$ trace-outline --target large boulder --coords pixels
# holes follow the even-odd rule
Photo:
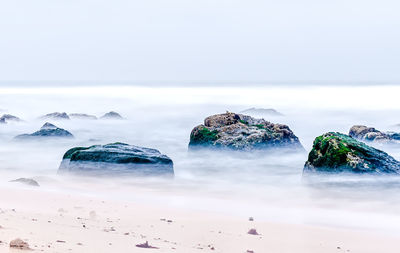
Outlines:
[[[123,119],[123,117],[118,113],[113,111],[109,111],[111,112],[106,113],[102,116],[99,118],[104,119]]]
[[[81,113],[72,113],[68,115],[71,119],[79,119],[96,120],[97,118],[96,116],[92,115],[85,114]]]
[[[384,152],[369,146],[347,135],[335,132],[330,132],[316,138],[313,143],[313,147],[309,154],[307,162],[305,164],[304,173],[313,172],[338,173],[340,172],[357,173],[382,174],[400,174],[400,162]]]
[[[74,136],[68,131],[64,129],[58,127],[50,123],[46,122],[41,128],[40,130],[35,132],[31,134],[24,134],[16,136],[15,139],[20,140],[31,139],[35,139],[42,138],[40,139],[47,138],[73,138]]]
[[[21,119],[13,115],[7,114],[5,114],[0,117],[0,121],[8,122],[9,121],[13,121],[18,122],[22,121]]]
[[[64,154],[59,170],[61,172],[92,173],[114,173],[118,174],[123,173],[132,173],[142,175],[163,175],[167,174],[174,175],[173,162],[168,156],[161,154],[158,150],[130,145],[123,143],[112,143],[114,144],[100,145],[96,145],[88,147],[76,147],[69,150]]]
[[[263,119],[257,119],[250,116],[228,112],[227,113],[215,115],[208,117],[204,120],[204,124],[198,126],[193,129],[190,136],[189,148],[226,148],[236,150],[251,150],[275,148],[299,149],[303,150],[303,148],[299,141],[298,137],[292,132],[288,126],[281,124],[276,124],[266,121]]]
[[[61,112],[53,112],[55,113],[50,113],[40,117],[40,119],[44,119],[57,120],[68,120],[70,119],[67,113],[65,112],[59,113]]]
[[[400,138],[400,134],[391,132],[382,132],[372,127],[369,127],[361,125],[356,125],[351,127],[349,131],[349,136],[350,136],[357,139],[368,142],[387,143],[396,143]]]

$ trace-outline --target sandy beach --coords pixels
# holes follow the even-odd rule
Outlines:
[[[254,252],[258,253],[269,252],[296,253],[323,252],[358,252],[362,253],[397,252],[399,236],[390,235],[352,229],[266,222],[257,220],[255,216],[253,222],[242,217],[226,216],[211,212],[201,212],[185,211],[168,207],[131,202],[124,202],[105,200],[100,198],[43,191],[39,188],[2,186],[0,197],[1,208],[0,217],[1,226],[0,233],[0,252],[10,252],[9,242],[18,237],[29,243],[31,250],[43,252],[179,252],[185,253],[196,252],[210,252],[241,253]],[[155,248],[142,248],[135,246],[147,242]],[[248,234],[249,229],[255,229],[259,235]]]

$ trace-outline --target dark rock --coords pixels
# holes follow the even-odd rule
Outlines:
[[[191,133],[190,138],[189,148],[226,148],[236,150],[250,150],[272,148],[304,149],[300,143],[299,140],[289,128],[288,126],[281,124],[276,124],[266,121],[263,119],[257,119],[250,116],[228,112],[223,114],[214,115],[206,118],[203,125],[200,125],[194,128]]]
[[[400,141],[400,133],[392,132],[386,132],[387,135],[392,139],[398,141]]]
[[[97,118],[96,116],[92,115],[77,113],[73,113],[69,114],[69,117],[72,119],[81,119],[96,120]]]
[[[63,112],[62,113],[56,112],[48,114],[47,114],[39,118],[41,119],[45,119],[62,120],[68,120],[70,119],[67,113]]]
[[[283,116],[283,114],[274,109],[270,108],[266,109],[262,108],[253,108],[255,107],[251,108],[241,111],[241,113],[249,115],[260,116]]]
[[[32,186],[39,186],[38,182],[33,179],[29,178],[19,178],[17,179],[9,181],[12,182],[16,182],[21,183]]]
[[[145,175],[173,174],[173,162],[168,156],[161,154],[158,150],[130,145],[122,143],[112,143],[114,144],[100,145],[96,145],[88,147],[76,147],[69,150],[64,154],[59,170],[61,172],[90,172],[119,173],[135,173]]]
[[[110,112],[109,112],[105,114],[100,118],[102,119],[123,119],[123,117],[119,114],[116,112],[112,111]]]
[[[3,114],[1,118],[0,116],[0,121],[8,122],[9,121],[13,121],[18,122],[22,121],[21,119],[15,116],[8,114],[4,114],[4,116]]]
[[[31,134],[24,134],[16,136],[14,139],[19,139],[17,140],[26,139],[47,138],[73,138],[74,136],[68,131],[61,128],[59,128],[54,125],[50,123],[46,122],[41,128],[40,130],[35,132]]]
[[[384,152],[369,146],[347,135],[333,132],[330,132],[318,137],[314,140],[313,147],[309,154],[307,162],[305,164],[304,173],[313,172],[336,173],[342,172],[357,173],[384,174],[393,173],[400,174],[400,162],[395,159]]]
[[[0,124],[6,124],[6,123],[5,119],[0,119]]]

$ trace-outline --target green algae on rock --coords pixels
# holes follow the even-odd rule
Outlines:
[[[359,173],[382,174],[400,174],[400,162],[384,152],[367,145],[347,135],[335,132],[330,132],[316,138],[313,143],[313,147],[309,154],[308,159],[304,167],[304,172],[315,172],[336,173],[340,172]]]
[[[294,150],[304,150],[297,136],[295,136],[288,126],[281,124],[275,124],[261,119],[257,119],[246,115],[227,112],[227,113],[210,116],[205,119],[203,124],[194,128],[191,133],[189,147],[190,149],[207,148],[224,148],[232,150],[248,151],[249,150],[258,150],[272,148],[284,148]]]

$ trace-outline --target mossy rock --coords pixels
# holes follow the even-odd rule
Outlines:
[[[391,173],[400,174],[400,162],[384,152],[367,145],[347,135],[335,132],[330,132],[316,138],[313,143],[313,147],[309,154],[308,159],[303,170],[306,172],[340,172],[363,173],[373,173],[384,174]]]

